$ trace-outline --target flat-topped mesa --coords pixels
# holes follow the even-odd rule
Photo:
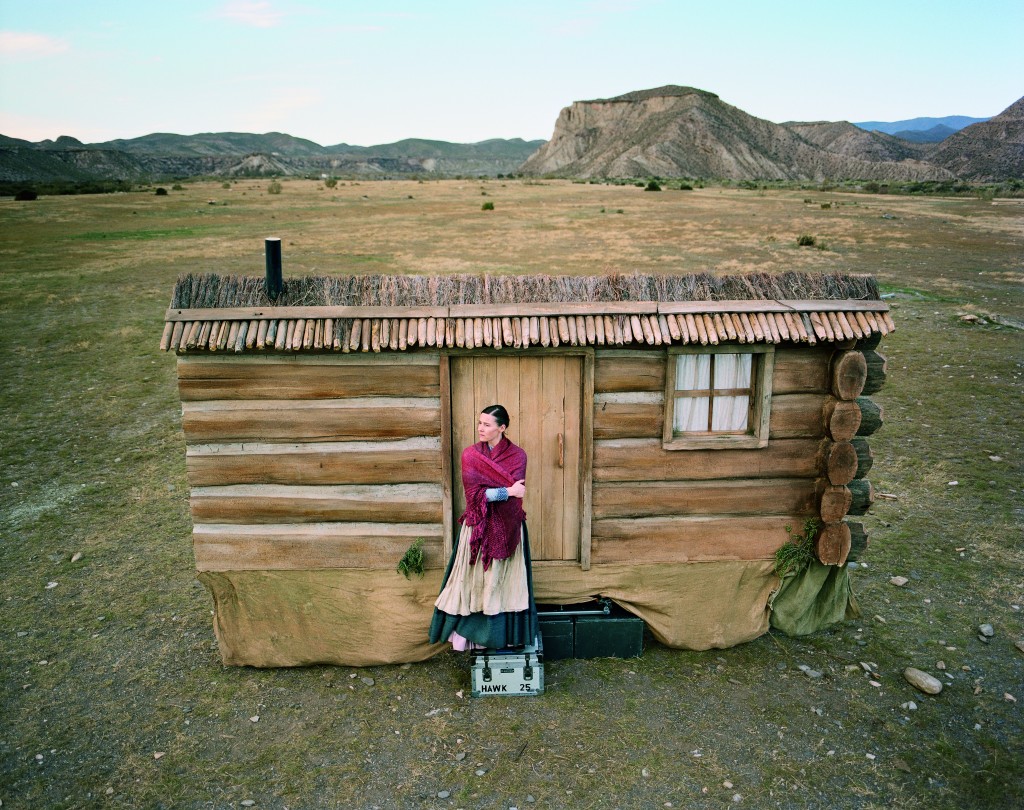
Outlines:
[[[661,87],[645,90],[628,92],[619,96],[606,99],[596,99],[579,101],[575,104],[599,104],[623,102],[634,102],[643,101],[653,98],[667,98],[694,95],[702,96],[713,99],[719,99],[718,95],[711,92],[688,86],[666,85]]]

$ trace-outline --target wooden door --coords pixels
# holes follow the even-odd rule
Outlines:
[[[583,358],[579,356],[514,356],[452,357],[451,376],[453,526],[466,507],[461,475],[461,450],[476,442],[476,419],[482,409],[496,403],[508,409],[511,423],[505,435],[526,451],[528,458],[525,505],[533,561],[580,561],[582,485],[585,457],[583,452],[581,424],[583,381]]]

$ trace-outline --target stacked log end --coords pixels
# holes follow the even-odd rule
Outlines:
[[[874,490],[865,477],[873,465],[873,455],[866,438],[876,432],[883,424],[883,410],[868,397],[879,391],[885,382],[887,371],[886,357],[876,351],[880,335],[868,332],[853,348],[836,351],[832,358],[830,373],[831,396],[826,401],[822,412],[824,440],[821,458],[820,505],[819,514],[822,525],[815,541],[815,554],[824,565],[841,565],[859,558],[868,545],[868,536],[863,523],[844,520],[847,516],[865,515],[874,501]]]

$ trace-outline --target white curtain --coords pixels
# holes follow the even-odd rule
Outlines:
[[[720,354],[716,356],[714,389],[749,389],[751,385],[751,366],[752,354]],[[712,426],[712,431],[743,431],[747,429],[750,395],[739,396],[721,396],[715,398]]]
[[[713,387],[711,377],[711,354],[686,354],[677,356],[676,377],[676,391],[704,392],[704,395],[696,395],[676,397],[673,424],[674,432],[681,433],[707,431],[711,389],[751,389],[752,354],[715,354]],[[715,397],[711,431],[744,431],[748,428],[749,395]]]
[[[676,381],[676,389],[680,391],[710,391],[710,355],[687,354],[677,356]],[[706,396],[689,396],[676,398],[673,425],[674,432],[707,431],[708,415],[710,399]]]

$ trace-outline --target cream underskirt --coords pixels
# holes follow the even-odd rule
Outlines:
[[[529,596],[525,560],[522,539],[511,557],[501,560],[494,560],[486,572],[482,563],[470,564],[470,541],[472,527],[463,525],[460,535],[456,556],[450,575],[435,604],[438,609],[450,615],[467,616],[475,612],[490,615],[528,610]]]

